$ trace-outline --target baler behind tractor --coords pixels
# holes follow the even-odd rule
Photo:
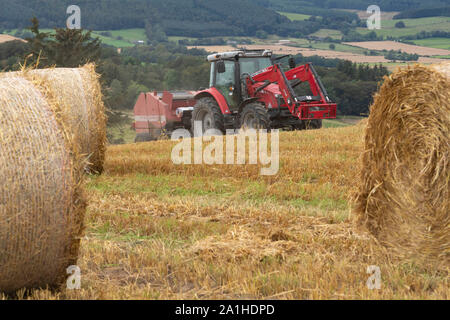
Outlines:
[[[284,72],[278,61],[283,57],[273,58],[270,50],[239,50],[238,51],[219,53],[208,56],[208,60],[211,64],[210,88],[195,92],[190,91],[141,93],[134,108],[135,120],[134,127],[137,133],[136,142],[156,140],[163,133],[169,134],[175,129],[184,128],[192,131],[197,137],[209,129],[216,129],[224,133],[226,129],[252,128],[269,130],[277,128],[304,129],[314,129],[322,127],[322,119],[331,119],[336,117],[336,104],[331,101],[312,64],[307,64],[296,67],[293,58],[288,59],[290,70]],[[295,87],[307,83],[311,94],[307,95],[296,95]],[[199,122],[201,126],[193,126]]]

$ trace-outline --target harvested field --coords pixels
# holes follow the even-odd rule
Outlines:
[[[450,50],[434,48],[413,45],[392,41],[368,41],[364,42],[350,42],[344,43],[350,45],[360,47],[371,50],[400,50],[407,53],[412,54],[417,54],[423,56],[429,56],[448,55],[450,54]]]
[[[169,158],[175,142],[162,141],[108,147],[104,175],[88,178],[89,201],[86,236],[82,239],[81,256],[79,263],[82,273],[82,289],[55,294],[44,290],[35,291],[30,298],[85,299],[265,299],[450,299],[448,270],[428,271],[410,263],[404,263],[393,257],[368,234],[357,230],[353,225],[349,199],[357,189],[357,172],[361,169],[360,154],[363,149],[364,124],[350,127],[280,134],[280,170],[278,175],[261,177],[257,165],[212,166],[200,165],[174,165]],[[379,265],[382,275],[382,290],[369,290],[365,284],[369,276],[366,272],[369,265]]]
[[[366,20],[373,14],[371,13],[367,13],[367,11],[350,9],[342,9],[342,11],[344,11],[356,13],[361,20]],[[381,10],[381,19],[384,20],[393,20],[393,17],[399,13],[400,12],[390,12]]]
[[[4,34],[0,34],[0,43],[9,42],[7,41],[12,41],[16,40],[25,42],[25,40],[9,35]]]
[[[339,59],[348,60],[357,63],[387,63],[391,60],[387,60],[384,56],[373,56],[332,50],[325,50],[305,48],[287,46],[285,45],[244,45],[243,48],[254,49],[258,49],[265,48],[271,50],[276,54],[293,54],[291,55],[301,54],[307,57],[316,55],[330,59]],[[231,46],[195,46],[190,48],[196,48],[203,49],[211,53],[237,50]],[[444,59],[424,57],[420,57],[418,62],[427,64],[434,63],[439,63],[446,60]],[[440,50],[442,49],[424,48],[426,50],[430,49],[433,50]],[[350,45],[354,43],[346,43]],[[373,49],[377,51],[381,49]]]

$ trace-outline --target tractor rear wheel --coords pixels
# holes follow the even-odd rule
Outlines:
[[[197,102],[192,113],[191,124],[191,129],[195,137],[196,136],[201,136],[205,134],[207,130],[214,129],[219,130],[222,134],[225,132],[223,115],[216,101],[212,98],[200,98]]]
[[[241,113],[240,122],[241,129],[256,129],[254,130],[263,129],[270,130],[271,126],[271,120],[266,108],[262,105],[257,103],[251,103],[246,105]]]

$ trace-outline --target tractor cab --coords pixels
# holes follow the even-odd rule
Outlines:
[[[271,50],[251,50],[243,49],[235,51],[225,52],[210,55],[206,58],[211,63],[210,88],[197,93],[195,97],[197,101],[191,114],[191,128],[199,128],[194,132],[196,136],[201,135],[209,129],[214,129],[223,132],[228,128],[262,128],[266,129],[290,127],[294,129],[313,128],[320,128],[322,124],[322,119],[331,119],[336,117],[336,104],[331,101],[312,64],[308,63],[301,66],[296,66],[294,58],[290,57],[288,71],[278,61],[289,56],[273,57]]]
[[[238,111],[239,106],[243,100],[245,93],[242,86],[245,77],[265,69],[273,65],[272,56],[272,52],[268,50],[241,50],[237,51],[219,53],[208,56],[208,60],[211,64],[210,87],[215,88],[224,96],[231,111]]]

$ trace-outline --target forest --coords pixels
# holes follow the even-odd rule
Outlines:
[[[254,36],[259,31],[285,36],[302,36],[310,34],[324,27],[342,29],[360,23],[356,14],[334,10],[316,12],[318,16],[322,15],[324,19],[312,19],[308,21],[291,21],[286,17],[274,11],[272,7],[265,7],[257,1],[247,0],[164,0],[80,0],[76,3],[81,9],[83,28],[93,30],[116,30],[130,28],[143,28],[149,25],[159,29],[168,36],[210,37],[217,36]],[[69,0],[17,0],[13,2],[6,0],[0,0],[0,30],[17,29],[25,28],[28,24],[28,19],[34,16],[38,18],[42,28],[64,27],[67,16],[66,11],[67,6],[73,3]]]
[[[343,0],[337,1],[331,0],[193,0],[80,0],[76,3],[81,9],[81,21],[83,29],[92,30],[117,30],[133,28],[146,28],[149,39],[160,41],[170,36],[178,36],[199,38],[233,36],[245,36],[252,37],[269,34],[285,37],[305,37],[323,28],[339,30],[345,35],[345,41],[382,40],[373,39],[372,35],[361,35],[355,32],[355,27],[365,27],[365,21],[360,20],[356,13],[340,10],[341,9],[355,9],[366,10],[369,5],[377,4],[385,11],[403,11],[395,18],[407,18],[424,17],[432,15],[449,15],[450,0],[431,0],[426,2],[415,0]],[[22,30],[28,26],[28,20],[34,16],[38,18],[42,28],[64,27],[67,17],[66,8],[73,2],[69,0],[17,0],[13,2],[9,0],[0,0],[0,33],[14,29]],[[311,16],[305,20],[291,20],[276,11],[285,12],[294,12]]]
[[[146,24],[160,25],[167,35],[174,35],[198,37],[236,35],[253,35],[259,30],[264,30],[271,33],[291,33],[295,30],[302,30],[306,33],[314,32],[318,27],[301,21],[293,22],[272,10],[259,6],[248,0],[164,0],[81,0],[76,3],[81,9],[83,28],[94,30],[113,30],[129,28],[144,28]],[[67,16],[66,9],[73,2],[68,0],[50,0],[46,1],[34,0],[16,0],[13,4],[8,0],[0,0],[0,27],[4,29],[25,28],[28,24],[28,20],[35,15],[40,21],[42,28],[64,27]]]
[[[307,12],[309,10],[332,9],[351,9],[366,10],[371,5],[377,5],[384,11],[402,11],[409,10],[412,8],[418,9],[419,8],[433,8],[448,6],[450,1],[446,0],[429,0],[425,1],[419,0],[300,0],[256,0],[257,3],[268,8],[273,8],[280,11],[299,12],[294,10],[304,10],[298,13],[312,14]]]
[[[394,16],[394,19],[402,19],[419,18],[428,17],[441,16],[445,16],[449,17],[450,15],[450,6],[446,6],[448,7],[427,8],[417,9],[413,9],[407,10],[398,14]]]

